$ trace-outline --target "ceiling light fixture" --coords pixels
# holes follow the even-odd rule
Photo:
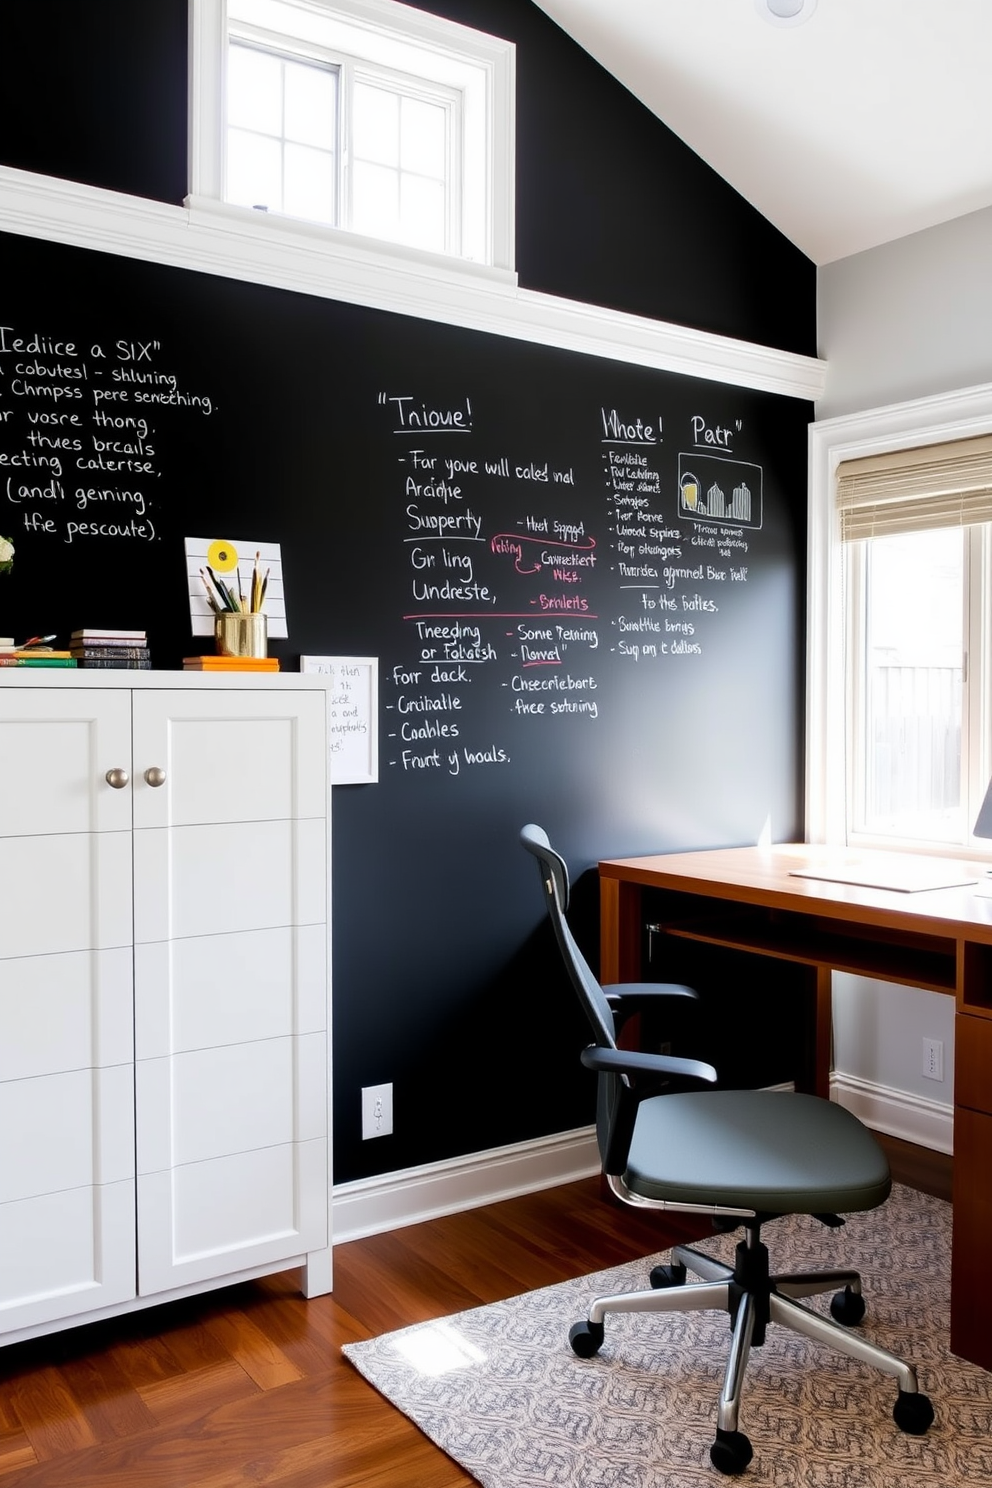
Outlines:
[[[816,7],[817,0],[755,0],[755,5],[758,12],[768,23],[779,26],[793,26],[801,24],[809,19]]]

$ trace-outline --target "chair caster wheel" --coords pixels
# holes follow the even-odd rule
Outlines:
[[[574,1353],[580,1358],[591,1358],[597,1354],[604,1341],[605,1331],[604,1325],[586,1321],[582,1321],[572,1326],[569,1333],[569,1342]]]
[[[687,1269],[684,1265],[677,1263],[669,1265],[661,1265],[654,1267],[650,1273],[650,1284],[653,1289],[664,1289],[685,1284],[687,1276]]]
[[[836,1293],[831,1300],[830,1307],[831,1314],[835,1321],[845,1326],[855,1326],[861,1322],[865,1315],[866,1308],[863,1296],[859,1293],[853,1292],[849,1287],[845,1287],[845,1291]]]
[[[934,1411],[931,1401],[925,1394],[900,1391],[893,1412],[893,1417],[897,1425],[902,1431],[912,1435],[924,1435],[934,1420]]]
[[[737,1431],[725,1431],[718,1428],[716,1439],[710,1449],[711,1463],[724,1475],[736,1475],[742,1473],[751,1461],[753,1456],[753,1449],[749,1440],[745,1434]]]

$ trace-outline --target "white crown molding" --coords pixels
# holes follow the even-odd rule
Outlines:
[[[334,1245],[589,1177],[601,1172],[594,1127],[587,1128],[334,1186],[332,1206]]]
[[[392,250],[354,236],[195,199],[180,207],[0,166],[0,230],[298,292],[662,370],[815,402],[823,394],[826,364],[820,360],[519,288],[512,272],[410,251]]]

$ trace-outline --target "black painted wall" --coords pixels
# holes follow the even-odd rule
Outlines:
[[[521,286],[815,356],[815,266],[528,0],[426,0],[420,8],[510,40],[517,46],[517,268]],[[186,0],[33,0],[29,4],[5,5],[0,23],[0,163],[178,204],[186,195]]]
[[[753,841],[768,821],[776,838],[800,835],[806,404],[281,292],[14,238],[0,242],[0,323],[71,333],[85,343],[159,338],[163,368],[212,395],[218,410],[207,420],[154,408],[159,467],[156,549],[144,552],[162,602],[154,662],[172,667],[189,648],[180,573],[182,534],[227,527],[283,543],[291,638],[272,647],[291,668],[300,653],[379,655],[384,669],[381,784],[335,789],[335,1164],[339,1181],[565,1130],[590,1120],[590,1087],[574,1056],[585,1037],[547,939],[534,870],[515,842],[522,821],[541,819],[580,872],[602,856]],[[434,0],[427,8],[510,37],[518,44],[518,265],[522,285],[797,351],[813,352],[814,267],[526,0]],[[595,675],[599,717],[522,718],[509,710],[522,669],[517,634],[494,637],[495,660],[461,689],[467,726],[452,747],[505,749],[510,762],[450,771],[408,768],[391,736],[406,684],[391,679],[416,663],[405,474],[414,444],[385,421],[380,393],[450,408],[472,401],[470,451],[572,472],[574,483],[555,490],[481,475],[462,483],[489,542],[475,564],[517,615],[551,579],[518,577],[491,546],[496,533],[546,515],[583,526],[600,564],[571,591],[598,614],[598,644],[579,642],[557,675]],[[185,0],[40,0],[3,18],[4,88],[0,90],[0,157],[3,163],[175,203],[185,194]],[[624,626],[664,585],[631,592],[616,568],[617,483],[608,473],[602,409],[664,419],[665,441],[646,456],[658,477],[657,507],[683,566],[704,569],[667,592],[717,609],[679,612],[679,640],[702,648],[635,660],[618,649]],[[738,530],[734,560],[748,575],[734,583],[729,562],[691,544],[704,530],[679,510],[679,481],[695,448],[693,417],[726,432],[734,459],[761,470],[761,525]],[[51,626],[149,624],[144,611],[80,612],[86,590],[66,544],[16,529],[17,568],[6,592],[20,629],[41,627],[32,572],[58,573],[61,598]],[[788,1075],[788,1028],[763,1062],[752,1057],[758,1020],[739,1011],[739,989],[712,985],[710,1026],[730,1080]],[[359,1141],[359,1088],[391,1079],[395,1086],[396,1135],[370,1143]],[[596,955],[595,879],[587,873],[576,894],[579,935]],[[86,576],[108,575],[123,553],[97,543]],[[0,506],[4,532],[32,501]]]

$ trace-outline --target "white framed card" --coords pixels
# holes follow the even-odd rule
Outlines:
[[[328,679],[328,730],[332,784],[364,784],[378,782],[378,657],[316,656],[303,655],[300,659],[301,672],[320,674]]]

